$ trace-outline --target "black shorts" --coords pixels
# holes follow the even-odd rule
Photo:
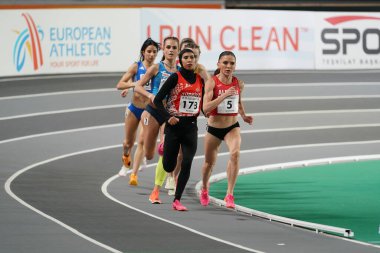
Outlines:
[[[165,120],[161,115],[158,110],[149,105],[147,105],[145,109],[148,112],[154,117],[160,126],[165,122]]]
[[[239,122],[237,122],[232,125],[228,127],[224,128],[218,128],[212,127],[207,125],[206,131],[212,135],[216,137],[221,140],[224,140],[224,137],[233,129],[237,127],[240,127]]]

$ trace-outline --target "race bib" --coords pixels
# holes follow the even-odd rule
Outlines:
[[[159,85],[159,89],[157,90],[160,90],[163,85],[170,75],[169,73],[163,72],[162,71],[162,75],[161,80]]]
[[[179,112],[184,113],[188,113],[195,114],[199,113],[200,105],[200,97],[190,96],[181,96],[179,108]]]
[[[151,85],[149,81],[148,83],[144,84],[144,89],[147,91],[151,91]]]
[[[231,114],[238,113],[238,105],[239,97],[238,95],[234,95],[226,98],[219,104],[217,108],[217,112],[223,114]]]
[[[147,82],[149,83],[144,84],[144,86],[143,86],[146,91],[150,91],[151,89],[151,81]],[[140,74],[140,81],[144,75],[145,74]]]

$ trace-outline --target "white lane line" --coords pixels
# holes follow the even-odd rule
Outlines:
[[[24,201],[15,194],[12,191],[10,186],[13,181],[20,175],[27,171],[44,164],[71,156],[83,154],[91,152],[113,148],[119,147],[121,145],[114,145],[116,146],[111,146],[92,149],[68,154],[59,156],[33,164],[22,169],[13,174],[11,177],[6,180],[4,186],[6,193],[21,204],[35,212],[40,215],[54,222],[73,233],[78,236],[86,240],[111,252],[116,253],[123,253],[120,251],[115,249],[92,238],[85,235],[74,228],[47,214],[43,212],[29,204]]]
[[[254,115],[255,117],[260,116],[268,116],[295,115],[300,115],[307,114],[305,115],[316,114],[329,114],[340,113],[338,114],[347,113],[363,113],[380,112],[380,109],[353,109],[351,110],[327,110],[305,111],[301,111],[279,112],[269,112],[259,113],[261,112],[253,113],[246,113],[249,115]],[[52,111],[48,112],[44,112],[29,114],[20,115],[5,117],[0,117],[0,120],[15,119],[24,117],[35,116],[54,114],[55,112],[59,113],[63,113],[77,111],[97,109],[110,108],[124,107],[126,105],[122,104],[118,104],[116,105],[102,106],[94,107],[90,107],[77,109],[67,110]],[[205,117],[200,115],[199,119],[204,119]]]
[[[356,99],[361,98],[359,99],[368,98],[380,98],[380,95],[341,95],[335,96],[337,95],[332,95],[330,96],[298,96],[278,97],[250,97],[242,98],[242,101],[266,101],[287,100],[326,100],[335,99],[333,100],[342,99]]]
[[[349,162],[356,162],[374,160],[380,160],[380,154],[372,154],[370,155],[361,155],[351,156],[335,157],[315,159],[291,162],[271,164],[257,166],[245,168],[241,168],[239,171],[239,175],[245,175],[259,172],[285,169],[303,167],[307,166],[322,165],[327,165],[336,163]],[[292,219],[263,212],[253,209],[238,205],[236,205],[236,210],[243,213],[260,217],[273,221],[278,221],[282,223],[288,224],[292,226],[295,225],[302,227],[314,229],[319,230],[317,229],[326,226],[326,228],[331,226],[326,225],[306,222],[300,220]],[[226,178],[228,174],[225,172],[221,172],[210,177],[210,183],[214,183]],[[224,201],[211,196],[210,197],[211,202],[219,206],[225,206]],[[376,245],[365,242],[354,240],[355,243],[380,248],[380,245]],[[200,181],[196,184],[195,188],[198,198],[199,196],[199,192],[202,186],[202,181]],[[347,239],[340,236],[331,235],[336,238],[343,239]],[[322,230],[320,231],[330,231],[328,230]],[[352,231],[352,237],[354,232]],[[345,237],[349,237],[346,234]],[[348,240],[352,242],[352,239]]]
[[[256,84],[245,84],[244,88],[258,88],[263,87],[261,88],[282,87],[311,87],[330,86],[328,87],[335,86],[380,86],[380,82],[354,82],[352,83],[284,83],[280,84],[276,83]],[[116,88],[102,88],[100,89],[95,89],[77,90],[61,91],[55,92],[39,93],[22,95],[8,96],[4,97],[0,97],[0,101],[3,100],[20,99],[37,97],[50,96],[62,95],[77,94],[89,93],[106,92],[118,92]],[[0,82],[2,81],[0,78]]]
[[[113,89],[107,88],[103,88],[105,89],[96,89],[78,90],[64,91],[56,92],[40,93],[24,95],[10,96],[4,97],[0,97],[0,101],[3,100],[9,100],[20,99],[31,98],[49,96],[67,95],[76,94],[94,93],[105,92],[117,92],[117,91],[114,87]]]
[[[263,96],[259,97],[243,97],[242,100],[247,101],[259,100],[257,101],[266,100],[290,100],[295,99],[299,100],[312,99],[322,99],[326,100],[331,99],[343,99],[366,98],[379,98],[380,95],[371,95],[365,94],[363,95],[328,95],[322,96],[324,95],[314,96],[301,96],[303,95],[297,96],[298,95],[292,96],[282,97],[278,96],[272,97],[267,97]],[[5,100],[14,100],[19,99],[32,98],[48,96],[68,95],[77,94],[93,93],[106,92],[119,92],[114,89],[98,89],[96,90],[83,90],[75,91],[57,92],[45,93],[25,95],[16,96],[0,97],[0,101]]]
[[[105,196],[111,200],[119,204],[128,208],[156,219],[170,224],[181,228],[209,239],[223,243],[231,246],[245,250],[251,252],[261,253],[265,253],[265,252],[250,248],[246,247],[242,245],[233,243],[205,233],[199,231],[183,225],[175,222],[155,215],[132,206],[120,201],[109,194],[107,189],[110,183],[114,180],[120,176],[116,175],[104,182],[101,188],[102,191]],[[151,164],[152,167],[155,164]]]
[[[10,186],[13,181],[19,176],[25,172],[34,168],[41,165],[54,161],[72,156],[77,155],[104,150],[115,148],[119,148],[121,144],[114,145],[108,146],[85,150],[59,156],[36,163],[28,166],[20,170],[15,173],[9,178],[5,182],[4,186],[6,193],[17,201],[21,204],[44,217],[50,220],[67,229],[73,233],[91,242],[112,252],[121,253],[121,252],[97,241],[81,233],[75,229],[60,221],[35,208],[24,201],[12,192]],[[240,153],[260,152],[265,151],[280,150],[297,148],[306,147],[317,147],[337,145],[356,145],[369,144],[380,143],[380,139],[375,141],[354,142],[338,143],[317,144],[301,145],[285,146],[281,147],[275,147],[259,149],[244,150]],[[106,191],[109,184],[119,176],[115,175],[107,180],[102,186],[102,193],[104,189],[107,194],[106,197],[111,197],[111,200],[128,207],[130,206],[114,198]],[[208,238],[232,245],[224,241],[215,237],[211,237]],[[244,249],[254,252],[260,253],[260,251],[256,251],[240,246]],[[227,152],[218,154],[221,156],[230,154]],[[199,159],[204,157],[203,155],[201,156],[197,156],[193,159]],[[197,232],[193,229],[184,227],[186,229],[190,231]],[[155,217],[148,213],[145,214]],[[174,225],[178,223],[176,223],[170,223]],[[149,165],[154,167],[154,164]],[[157,218],[166,221],[159,217]],[[238,243],[235,245],[239,247]],[[182,227],[179,223],[178,225]]]
[[[22,118],[32,117],[49,115],[56,114],[60,114],[73,112],[88,111],[93,110],[108,109],[115,108],[126,107],[126,104],[115,104],[111,105],[97,106],[90,107],[86,107],[71,109],[60,110],[50,111],[41,112],[26,114],[22,114],[14,116],[2,117],[0,117],[0,121],[5,120],[10,120]]]
[[[361,124],[339,125],[328,125],[324,126],[304,127],[295,127],[281,128],[259,129],[245,130],[241,130],[241,134],[258,133],[278,132],[295,131],[321,130],[332,129],[352,128],[375,127],[379,127],[380,124],[375,123],[373,124]],[[40,137],[52,135],[69,133],[100,129],[124,126],[124,123],[115,123],[117,124],[101,125],[102,126],[87,127],[74,129],[59,131],[50,132],[44,133],[25,136],[10,139],[2,140],[0,141],[0,145],[11,142]],[[206,134],[199,134],[198,137],[204,137]]]
[[[380,98],[380,95],[365,95],[363,96],[359,95],[357,96],[319,96],[297,97],[265,97],[255,98],[251,97],[243,98],[242,101],[268,101],[299,100],[313,100],[346,99],[369,98]],[[0,120],[9,120],[21,118],[41,116],[44,115],[59,114],[64,113],[84,111],[103,109],[126,107],[125,103],[122,104],[116,104],[100,106],[85,107],[79,108],[60,110],[40,112],[33,113],[27,114],[21,114],[12,116],[0,117]],[[361,109],[357,110],[353,109],[354,110],[320,110],[314,111],[316,112],[352,112],[359,111],[363,112],[372,111],[377,111],[380,109]],[[311,111],[297,111],[295,113],[315,112]],[[281,112],[284,113],[294,113],[292,112]],[[255,112],[250,114],[256,114]]]
[[[119,204],[126,207],[149,216],[185,229],[192,232],[223,243],[236,247],[241,248],[241,245],[237,244],[227,241],[211,236],[177,223],[171,221],[157,216],[127,204],[117,199],[111,195],[108,191],[108,186],[116,179],[120,177],[118,175],[114,175],[108,179],[104,182],[101,188],[103,193],[106,197]],[[337,146],[346,145],[344,146],[351,145],[358,145],[369,144],[380,143],[380,140],[373,141],[356,142],[334,143],[326,143],[316,144],[300,145],[296,145],[277,147],[244,150],[239,153],[246,154],[251,153],[272,151],[277,150],[281,150],[303,148],[309,148],[318,147],[331,146],[335,145]],[[222,153],[218,153],[218,157],[221,156],[225,156],[229,155],[229,152],[224,152]],[[243,246],[245,250],[256,252],[261,252],[254,249],[248,248]],[[200,159],[204,158],[204,155],[194,156],[194,160]],[[148,167],[155,167],[156,163],[152,164],[149,164]]]
[[[245,83],[244,88],[249,88],[264,87],[262,88],[271,87],[317,87],[326,86],[330,87],[337,86],[380,86],[380,82],[311,82],[309,83],[268,83],[262,84],[264,83],[250,84],[246,84]]]
[[[300,111],[296,111],[276,112],[269,112],[259,113],[261,112],[253,113],[248,113],[249,115],[260,116],[270,116],[279,115],[277,116],[286,115],[300,115],[307,114],[305,115],[316,114],[333,114],[340,113],[338,114],[347,113],[363,113],[380,112],[380,109],[350,109],[348,110],[326,110]]]
[[[52,135],[56,135],[70,133],[85,131],[101,129],[116,127],[120,127],[124,126],[124,123],[118,123],[116,124],[102,125],[100,126],[88,127],[72,129],[59,131],[47,132],[44,133],[31,135],[14,138],[10,139],[2,140],[0,141],[0,145],[2,144],[29,139],[35,138],[48,136]]]
[[[0,78],[0,83],[5,82],[19,81],[28,80],[36,80],[55,79],[64,79],[73,78],[92,77],[90,78],[97,77],[106,77],[104,76],[111,77],[116,76],[116,77],[120,76],[121,78],[122,74],[122,73],[84,73],[80,74],[71,74],[53,75],[49,75],[45,76],[41,75],[31,76],[22,77],[18,77]]]
[[[247,101],[256,100],[277,100],[300,99],[341,99],[364,98],[376,98],[380,97],[380,95],[370,95],[366,94],[360,95],[330,95],[306,96],[298,95],[283,97],[278,96],[272,97],[267,97],[263,96],[259,97],[243,97],[242,99]],[[50,96],[68,95],[77,94],[95,93],[106,92],[112,92],[116,93],[119,92],[115,89],[93,89],[89,90],[68,91],[58,92],[43,93],[23,95],[14,96],[0,97],[0,101],[5,100],[12,100],[30,98],[34,98]]]
[[[13,174],[10,178],[7,179],[4,186],[6,193],[21,204],[35,212],[40,215],[54,222],[68,230],[76,235],[112,252],[119,253],[123,253],[117,250],[94,239],[83,234],[74,228],[47,214],[27,203],[20,198],[12,192],[11,187],[12,182],[19,176],[27,171],[39,166],[45,164],[62,159],[73,156],[104,150],[115,148],[118,148],[122,145],[118,144],[119,145],[114,145],[102,147],[80,151],[59,156],[52,158],[33,164],[22,169]],[[102,192],[108,197],[114,201],[120,204],[137,211],[152,217],[182,228],[192,232],[216,241],[220,242],[242,249],[252,252],[259,253],[264,253],[266,252],[251,249],[238,244],[235,244],[204,233],[198,231],[174,222],[167,220],[146,212],[123,203],[114,198],[108,194],[107,189],[108,184],[103,182],[102,188]],[[115,175],[105,182],[110,182],[119,176]],[[149,165],[153,167],[153,164]]]
[[[259,133],[276,132],[297,131],[319,130],[333,129],[352,128],[376,127],[380,127],[380,123],[375,123],[373,124],[359,124],[339,125],[327,125],[323,126],[303,127],[297,127],[279,128],[265,129],[245,130],[241,131],[241,133]]]

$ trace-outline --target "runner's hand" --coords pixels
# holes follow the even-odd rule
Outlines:
[[[243,117],[242,117],[244,121],[250,125],[254,124],[253,123],[253,116],[245,116]]]
[[[179,119],[173,116],[169,118],[168,123],[171,125],[176,125],[179,121]]]
[[[231,96],[236,95],[236,91],[235,87],[231,87],[227,90],[226,90],[225,94],[224,92],[225,98]]]
[[[121,95],[122,97],[126,97],[129,91],[129,89],[125,89],[121,91]]]

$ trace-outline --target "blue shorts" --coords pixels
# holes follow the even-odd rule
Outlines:
[[[165,122],[165,118],[162,117],[158,110],[149,105],[147,105],[145,109],[148,112],[154,117],[160,126]]]
[[[136,118],[140,121],[142,113],[143,113],[144,109],[136,107],[136,106],[132,104],[134,103],[130,103],[130,105],[128,107],[129,110],[134,114]]]

